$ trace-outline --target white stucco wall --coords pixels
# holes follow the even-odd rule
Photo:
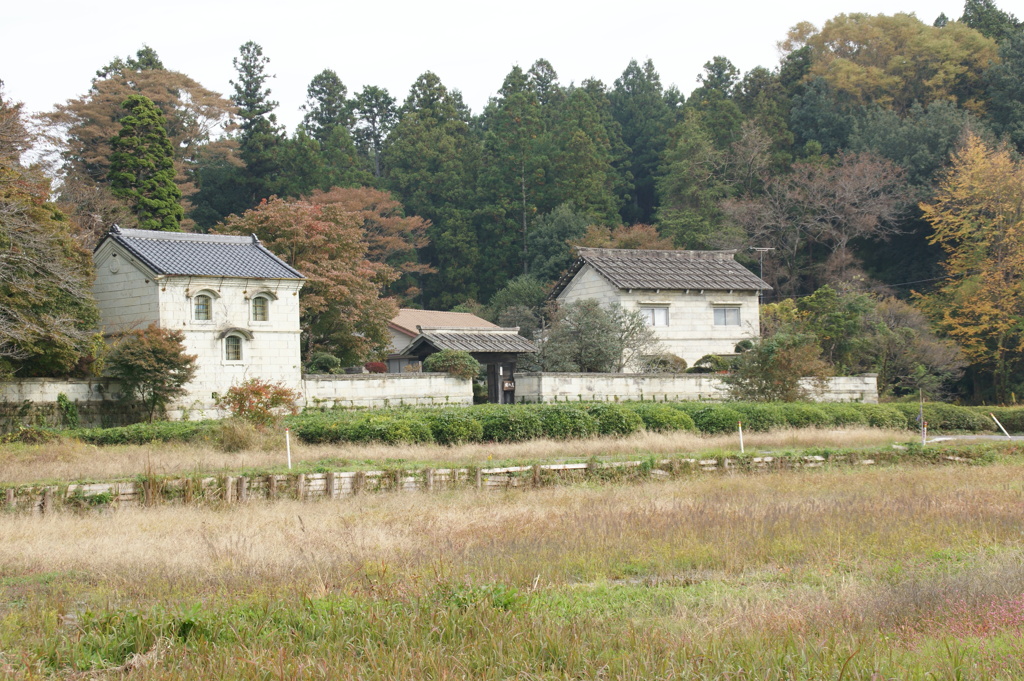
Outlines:
[[[516,398],[526,402],[645,400],[666,401],[703,400],[718,401],[728,399],[728,391],[720,378],[712,374],[606,374],[584,373],[516,373]],[[816,401],[878,403],[877,380],[873,374],[853,377],[837,377],[828,379],[824,390],[818,391],[810,381],[805,383]]]
[[[105,241],[95,253],[96,277],[92,290],[100,313],[100,325],[103,334],[116,334],[147,326],[158,321],[159,295],[159,282],[147,270],[110,241]]]
[[[295,390],[301,390],[301,370],[298,292],[301,282],[294,280],[252,280],[229,278],[168,277],[161,283],[159,304],[160,323],[163,328],[182,330],[185,334],[185,345],[188,352],[197,355],[197,376],[189,385],[189,401],[206,403],[232,386],[251,378],[281,383]],[[225,355],[225,333],[230,333],[233,328],[242,336],[242,361],[229,361]],[[212,298],[212,320],[195,320],[193,311],[195,298],[201,292]],[[260,293],[269,298],[268,321],[262,322],[252,320],[252,298]]]
[[[304,376],[302,389],[304,406],[347,407],[446,406],[472,405],[473,401],[472,382],[467,379],[456,378],[444,373],[405,373],[398,374],[308,375]]]

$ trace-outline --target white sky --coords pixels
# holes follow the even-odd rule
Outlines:
[[[743,73],[758,65],[772,68],[778,63],[777,43],[795,23],[806,20],[818,25],[839,13],[913,13],[929,24],[942,12],[954,19],[962,13],[963,0],[861,0],[697,2],[658,0],[567,2],[560,0],[522,0],[507,3],[461,0],[354,2],[183,0],[176,2],[54,0],[41,4],[15,0],[6,7],[0,30],[0,75],[8,99],[24,102],[30,111],[42,111],[85,92],[95,71],[116,56],[133,55],[144,42],[156,50],[167,68],[185,73],[207,87],[227,95],[231,93],[232,63],[240,45],[250,39],[261,44],[270,63],[272,97],[280,102],[278,118],[291,132],[299,121],[309,79],[327,67],[335,70],[352,94],[369,84],[385,87],[401,103],[415,78],[432,69],[449,88],[461,90],[469,107],[477,114],[515,63],[527,69],[538,57],[550,60],[564,85],[596,76],[610,86],[631,60],[652,58],[665,86],[676,84],[686,95],[694,88],[703,64],[716,55],[726,55]],[[1014,1],[1002,0],[1001,8],[1021,14]]]

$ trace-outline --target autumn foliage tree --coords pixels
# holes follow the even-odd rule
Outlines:
[[[946,253],[944,267],[949,277],[935,293],[924,298],[925,306],[942,331],[959,343],[971,364],[976,398],[984,397],[989,388],[995,400],[1004,401],[1009,398],[1014,379],[1024,367],[1021,356],[1024,345],[1024,175],[1024,163],[1017,161],[1006,147],[993,148],[973,133],[969,133],[944,176],[934,199],[921,205],[924,216],[935,230],[930,242],[940,245]]]
[[[127,401],[136,401],[143,406],[150,421],[163,411],[170,402],[186,393],[185,386],[196,374],[196,356],[187,354],[184,345],[184,333],[179,330],[168,330],[151,325],[145,329],[129,332],[117,342],[106,361],[107,373],[119,381],[123,398]]]
[[[21,154],[33,140],[24,123],[20,105],[4,100],[0,81],[0,375],[11,374],[22,376],[62,376],[75,371],[83,357],[88,355],[94,341],[98,313],[90,291],[93,275],[91,256],[75,242],[71,226],[65,215],[51,203],[50,182],[36,168],[26,167],[20,161]]]
[[[335,187],[326,192],[316,191],[307,199],[317,206],[329,206],[347,213],[358,221],[367,247],[366,257],[369,261],[389,265],[399,276],[389,289],[403,304],[411,301],[421,293],[419,282],[422,276],[434,273],[436,269],[427,264],[419,262],[418,252],[429,243],[426,233],[430,225],[429,221],[417,216],[407,216],[401,203],[387,192],[368,187],[350,188]]]
[[[340,358],[345,365],[360,364],[385,355],[391,341],[386,324],[398,313],[394,299],[381,297],[381,292],[397,278],[395,268],[369,259],[363,216],[336,203],[315,203],[309,200],[285,200],[273,197],[240,216],[233,215],[215,229],[218,233],[239,234],[256,234],[267,248],[304,274],[308,280],[300,294],[300,321],[303,333],[304,358],[318,351],[326,351]]]

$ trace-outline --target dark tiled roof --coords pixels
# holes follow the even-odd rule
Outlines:
[[[679,251],[578,248],[579,259],[554,288],[551,297],[557,297],[584,265],[589,264],[600,274],[619,289],[650,290],[765,290],[772,288],[736,261],[734,257],[735,251]]]
[[[499,328],[494,329],[466,328],[462,329],[450,328],[439,329],[421,328],[421,333],[413,340],[405,351],[407,353],[424,344],[428,344],[438,350],[460,350],[472,353],[536,353],[538,349],[532,342],[518,334],[517,329]]]
[[[158,275],[177,275],[277,279],[304,279],[303,275],[268,250],[253,236],[248,237],[168,232],[130,229],[122,229],[115,227],[103,238],[113,240]]]

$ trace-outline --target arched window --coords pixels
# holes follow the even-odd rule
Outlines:
[[[225,337],[224,341],[225,361],[241,361],[243,358],[243,340],[241,336],[237,335],[230,335]]]
[[[212,299],[210,295],[206,294],[199,294],[193,299],[194,313],[194,319],[197,321],[210,321],[212,318]]]
[[[252,321],[257,322],[264,322],[269,321],[269,298],[264,295],[258,295],[252,298]]]

